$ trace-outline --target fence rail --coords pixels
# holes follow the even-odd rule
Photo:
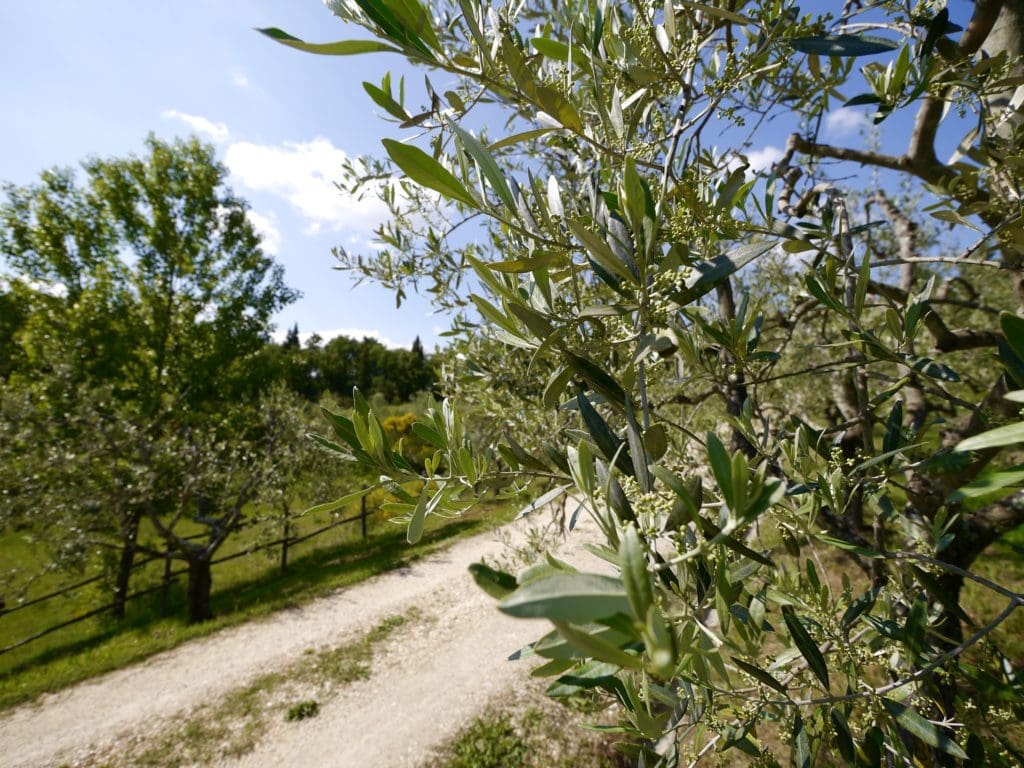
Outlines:
[[[43,595],[28,600],[20,601],[15,605],[10,607],[0,604],[0,619],[5,616],[60,596],[71,593],[98,581],[105,579],[106,575],[101,573]],[[155,562],[167,559],[167,555],[153,555],[144,559],[135,561],[129,571],[133,572]],[[204,537],[207,533],[199,533],[181,538],[188,541]],[[234,529],[238,531],[248,527],[248,523],[244,523]]]
[[[365,495],[360,499],[360,513],[333,521],[323,526],[297,536],[289,536],[290,518],[286,518],[283,537],[235,552],[210,561],[211,568],[229,561],[248,556],[275,547],[281,547],[282,551],[280,569],[286,572],[289,547],[320,536],[343,525],[360,522],[361,536],[364,541],[368,539],[367,520],[369,514]],[[170,563],[177,558],[171,551],[162,556],[151,556],[132,565],[133,572],[155,562],[165,561],[165,570],[159,584],[129,594],[124,598],[125,603],[158,591],[163,590],[163,603],[162,610],[166,613],[169,600],[170,585],[179,577],[188,573],[188,567],[173,569]],[[115,601],[92,609],[69,619],[42,629],[31,635],[0,648],[0,656],[60,630],[102,614],[113,609],[120,601]],[[0,609],[0,621],[7,615],[15,612],[79,590],[104,578],[103,573],[80,581],[52,592],[20,603],[10,608]],[[200,538],[206,534],[200,533],[185,538],[190,539]]]

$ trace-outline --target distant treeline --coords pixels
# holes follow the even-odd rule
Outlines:
[[[432,388],[436,380],[436,373],[417,335],[410,349],[392,349],[369,337],[358,340],[343,336],[335,337],[324,343],[315,334],[303,346],[300,342],[298,326],[294,326],[281,344],[269,343],[259,356],[268,380],[261,383],[283,382],[292,390],[310,400],[317,400],[328,392],[341,399],[350,398],[355,386],[365,393],[378,394],[391,402],[406,402],[418,393]]]

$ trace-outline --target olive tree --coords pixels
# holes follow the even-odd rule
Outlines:
[[[174,490],[156,503],[150,497],[145,507],[147,518],[159,537],[160,547],[138,546],[142,552],[183,562],[187,568],[187,619],[194,624],[214,617],[211,601],[214,579],[214,562],[226,546],[244,527],[267,528],[271,521],[273,536],[279,532],[275,523],[282,523],[281,537],[288,538],[303,484],[313,493],[325,493],[326,474],[316,448],[303,436],[302,421],[306,414],[305,401],[279,384],[249,405],[222,409],[216,418],[181,426],[153,447],[153,464],[159,464],[162,477],[160,487]],[[252,537],[250,547],[260,543],[258,538]],[[235,555],[245,550],[237,545]]]
[[[554,559],[515,576],[474,565],[475,577],[509,615],[550,619],[552,630],[521,653],[541,657],[555,697],[595,691],[621,706],[622,728],[640,765],[695,765],[723,750],[765,764],[834,762],[871,765],[1019,764],[1020,669],[999,650],[1003,626],[1024,601],[1013,585],[978,573],[985,550],[1024,522],[1022,472],[1012,465],[1024,432],[1018,420],[1024,376],[1020,111],[1024,3],[979,0],[960,18],[942,1],[857,3],[809,14],[786,0],[523,2],[352,0],[327,5],[371,38],[309,44],[275,28],[262,31],[287,46],[319,54],[397,53],[428,74],[421,101],[391,76],[364,88],[407,136],[383,141],[386,157],[363,159],[349,168],[351,185],[377,191],[395,214],[377,233],[384,247],[374,255],[337,253],[344,264],[399,291],[426,279],[440,304],[464,310],[455,327],[489,350],[447,378],[452,396],[413,427],[438,452],[420,473],[388,442],[376,415],[358,395],[351,418],[331,413],[334,451],[376,469],[403,498],[414,542],[427,515],[460,510],[490,484],[551,482],[541,501],[572,493],[601,528],[606,542],[593,550],[615,567],[614,576],[580,572]],[[520,433],[487,444],[469,439],[457,395],[498,375],[497,344],[512,348],[544,386],[511,388],[525,411],[549,411],[544,447]],[[837,146],[823,141],[825,117],[842,107],[861,110],[878,128],[873,139]],[[780,130],[786,134],[768,166],[752,161]],[[966,589],[992,596],[976,605],[962,601]],[[414,480],[424,484],[416,497],[395,485]]]
[[[115,613],[122,616],[143,519],[173,509],[180,490],[163,464],[178,436],[221,417],[261,379],[255,356],[267,343],[273,315],[298,295],[284,284],[282,268],[260,248],[260,239],[247,216],[247,204],[226,187],[227,169],[215,161],[213,148],[194,139],[169,142],[149,136],[144,155],[85,160],[83,182],[72,169],[45,170],[36,184],[4,186],[0,209],[0,267],[7,285],[3,301],[19,311],[4,318],[3,345],[9,356],[0,388],[0,415],[20,413],[16,425],[0,428],[0,445],[15,477],[2,500],[0,518],[29,509],[29,527],[65,551],[103,546],[114,552]],[[30,413],[13,406],[30,400]]]

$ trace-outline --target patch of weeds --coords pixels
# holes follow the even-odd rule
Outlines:
[[[525,709],[511,705],[492,708],[476,719],[436,753],[428,768],[624,768],[631,763],[617,750],[608,735],[582,728],[583,719],[551,701],[542,699]]]
[[[334,687],[348,684],[369,677],[375,648],[389,637],[396,629],[420,617],[421,613],[414,607],[405,614],[391,616],[385,619],[355,643],[340,646],[315,653],[312,660],[304,660],[290,668],[289,672],[296,683],[328,684]]]
[[[126,749],[124,756],[115,758],[111,765],[144,766],[148,768],[170,768],[185,764],[213,765],[226,758],[244,755],[254,749],[265,726],[272,717],[283,717],[290,722],[318,715],[320,705],[316,700],[304,699],[289,707],[286,702],[314,690],[328,699],[347,684],[370,676],[372,660],[378,648],[398,628],[419,617],[419,611],[414,609],[404,614],[389,617],[354,642],[320,651],[309,649],[295,662],[283,670],[262,675],[244,686],[227,693],[219,702],[203,705],[182,724],[162,734],[155,743],[146,746],[141,752]]]
[[[495,718],[480,717],[464,730],[450,746],[451,757],[444,768],[526,768],[530,750],[530,745],[517,731],[508,715],[502,714]]]
[[[319,712],[319,703],[314,700],[305,700],[291,706],[286,713],[285,719],[291,722],[304,720],[316,716]]]

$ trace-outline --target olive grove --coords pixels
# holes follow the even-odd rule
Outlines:
[[[642,766],[696,765],[723,752],[764,765],[1020,765],[1021,669],[1001,648],[1024,597],[1011,582],[978,572],[987,550],[1024,523],[1021,404],[1024,399],[1024,229],[1021,218],[1024,1],[839,3],[808,11],[786,0],[520,2],[339,0],[327,5],[370,38],[309,44],[275,28],[262,31],[286,46],[324,55],[398,52],[427,76],[424,87],[389,76],[364,88],[402,136],[348,169],[350,185],[380,194],[394,214],[378,233],[383,249],[370,255],[337,252],[344,265],[399,292],[426,284],[440,305],[458,312],[456,351],[443,377],[450,397],[412,428],[438,451],[419,471],[389,443],[375,414],[357,393],[352,418],[328,413],[335,436],[320,443],[379,472],[383,484],[401,497],[414,543],[427,515],[459,512],[490,488],[545,488],[537,504],[566,495],[600,526],[606,542],[593,550],[614,567],[615,576],[578,572],[553,558],[514,577],[477,564],[473,575],[509,615],[550,619],[552,630],[519,654],[539,656],[553,696],[596,695],[619,705],[628,748]],[[825,132],[838,111],[863,116],[868,136]],[[418,497],[397,485],[421,480]],[[491,412],[483,428],[469,415]]]

